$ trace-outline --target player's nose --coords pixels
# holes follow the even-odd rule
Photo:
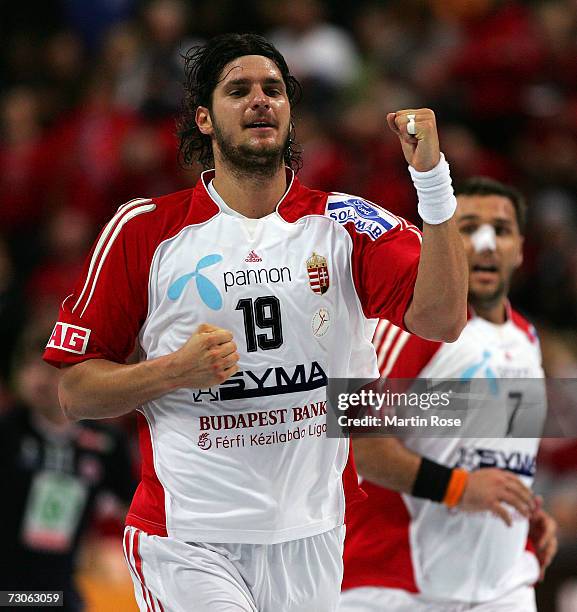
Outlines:
[[[252,94],[251,103],[251,107],[254,108],[264,107],[267,108],[270,106],[270,99],[269,97],[262,88],[262,87],[257,85],[253,90]]]
[[[493,226],[489,224],[482,224],[471,236],[471,242],[476,253],[481,253],[485,251],[495,252],[497,248],[496,232]]]

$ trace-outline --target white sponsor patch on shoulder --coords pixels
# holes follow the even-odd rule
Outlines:
[[[363,199],[343,194],[329,196],[327,202],[327,211],[330,217],[334,219],[342,225],[352,222],[357,232],[366,234],[373,240],[375,240],[401,222],[393,215],[380,207]]]
[[[46,347],[51,348],[59,349],[78,354],[85,354],[91,330],[89,329],[61,322],[57,322]]]

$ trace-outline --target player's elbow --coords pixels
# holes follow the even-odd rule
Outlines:
[[[466,316],[463,316],[461,319],[449,326],[443,331],[441,341],[447,343],[452,343],[458,340],[466,324]]]
[[[458,340],[462,331],[464,330],[465,323],[462,324],[458,323],[456,324],[450,325],[443,327],[439,327],[432,329],[430,335],[427,336],[427,340],[428,339],[445,343],[452,343]]]
[[[459,339],[460,336],[467,324],[467,310],[465,305],[465,308],[460,308],[456,315],[456,319],[453,324],[448,335],[448,339],[444,342],[454,342]]]
[[[410,321],[405,322],[410,332],[428,340],[449,343],[455,342],[458,339],[466,324],[466,313],[461,314],[456,314],[455,316],[445,318],[425,317],[421,318],[415,317]]]
[[[420,303],[413,301],[405,314],[404,321],[408,331],[425,339],[435,341],[449,343],[455,342],[459,337],[467,322],[467,314],[466,305],[461,305],[457,303],[442,304]]]
[[[72,368],[67,368],[63,373],[60,379],[58,389],[58,395],[61,408],[67,419],[71,421],[78,421],[81,417],[79,409],[81,402],[78,396],[78,391],[75,391],[74,379],[75,375]]]
[[[69,394],[62,390],[62,384],[59,387],[59,400],[61,408],[65,417],[70,421],[78,421],[79,419],[75,410],[75,406],[73,401]]]

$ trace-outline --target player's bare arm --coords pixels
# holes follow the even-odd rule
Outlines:
[[[202,323],[182,347],[171,354],[131,365],[125,365],[102,359],[88,360],[65,369],[60,381],[59,392],[61,405],[67,417],[73,420],[88,418],[94,419],[120,416],[129,412],[144,403],[180,388],[205,388],[222,383],[238,371],[238,353],[231,331]]]
[[[412,303],[406,312],[404,321],[409,331],[427,339],[451,342],[457,339],[466,322],[467,268],[462,242],[453,216],[441,222],[428,223],[422,211],[420,201],[420,212],[424,219],[422,249]],[[416,172],[428,172],[439,166],[442,159],[440,151],[435,115],[431,109],[409,109],[387,114],[387,122],[390,128],[399,138],[406,161]],[[442,216],[444,203],[440,201],[439,205]]]
[[[410,494],[416,478],[421,460],[420,456],[407,449],[397,438],[391,437],[384,438],[354,438],[353,443],[355,462],[358,473],[364,478],[381,486],[400,492]]]
[[[415,485],[423,462],[422,457],[406,448],[398,438],[388,437],[386,438],[356,438],[353,443],[357,470],[362,477],[381,486],[403,493],[416,495]],[[488,511],[501,518],[509,527],[512,523],[512,517],[506,505],[512,507],[524,517],[530,517],[535,509],[535,505],[532,492],[514,474],[495,468],[487,468],[468,473],[460,499],[454,500],[458,508],[468,512],[477,512]],[[541,517],[535,517],[535,524],[540,523],[542,528],[547,527]],[[549,538],[543,538],[545,550]]]

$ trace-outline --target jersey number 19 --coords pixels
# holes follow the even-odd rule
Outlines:
[[[263,350],[277,349],[282,345],[283,339],[280,305],[279,299],[274,296],[262,296],[255,299],[249,298],[240,299],[237,304],[235,310],[241,310],[243,314],[247,349],[248,352],[254,352],[259,348]],[[257,327],[261,330],[267,330],[266,333],[257,333]]]

